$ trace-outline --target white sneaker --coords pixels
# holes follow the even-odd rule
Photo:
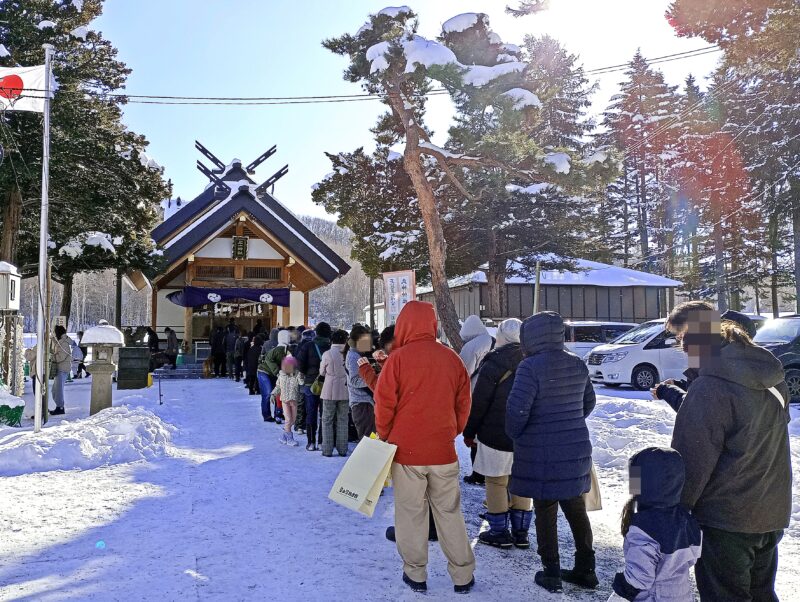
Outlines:
[[[299,445],[297,441],[293,438],[293,436],[291,432],[290,431],[287,435],[286,440],[287,438],[286,444],[289,446],[296,447]]]
[[[279,438],[279,443],[286,445],[289,444],[289,441],[287,437],[285,432],[282,432],[280,437]]]

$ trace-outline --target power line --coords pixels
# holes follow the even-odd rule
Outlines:
[[[388,95],[370,93],[331,95],[279,96],[251,97],[241,96],[235,97],[167,95],[131,94],[86,90],[76,90],[75,93],[87,94],[100,98],[117,98],[124,99],[130,104],[175,105],[210,105],[255,106],[301,104],[318,104],[375,100],[384,100]],[[655,64],[691,58],[721,51],[716,45],[707,47],[645,59],[648,64]],[[586,70],[585,74],[595,74],[600,75],[626,69],[630,63],[613,65]],[[424,94],[417,94],[418,97],[445,95],[450,94],[445,88],[435,88]],[[42,92],[45,90],[29,89],[28,92]]]

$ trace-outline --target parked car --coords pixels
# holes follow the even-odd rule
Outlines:
[[[644,323],[620,336],[610,344],[602,344],[593,349],[586,360],[592,382],[598,383],[613,387],[628,384],[639,390],[648,390],[659,382],[669,378],[680,379],[688,366],[688,358],[678,345],[674,336],[665,329],[665,318]]]
[[[792,402],[800,402],[800,314],[767,320],[754,337],[755,342],[768,349],[781,360],[785,371],[785,380],[790,392]]]
[[[567,321],[565,325],[565,345],[567,349],[582,358],[593,349],[599,345],[606,343],[610,343],[623,334],[637,327],[635,323],[588,321]]]

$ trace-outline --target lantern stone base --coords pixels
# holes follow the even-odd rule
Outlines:
[[[89,367],[92,377],[92,381],[90,411],[90,415],[93,415],[104,409],[112,407],[112,375],[116,371],[117,367],[114,363],[106,361],[98,361],[90,363]]]

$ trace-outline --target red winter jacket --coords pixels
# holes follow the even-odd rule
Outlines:
[[[400,464],[425,466],[450,464],[457,461],[454,439],[464,430],[471,406],[470,379],[462,361],[456,353],[436,341],[437,324],[433,305],[413,300],[404,307],[397,319],[393,349],[381,372],[375,391],[375,416],[378,435],[383,439],[398,446],[394,461]]]

